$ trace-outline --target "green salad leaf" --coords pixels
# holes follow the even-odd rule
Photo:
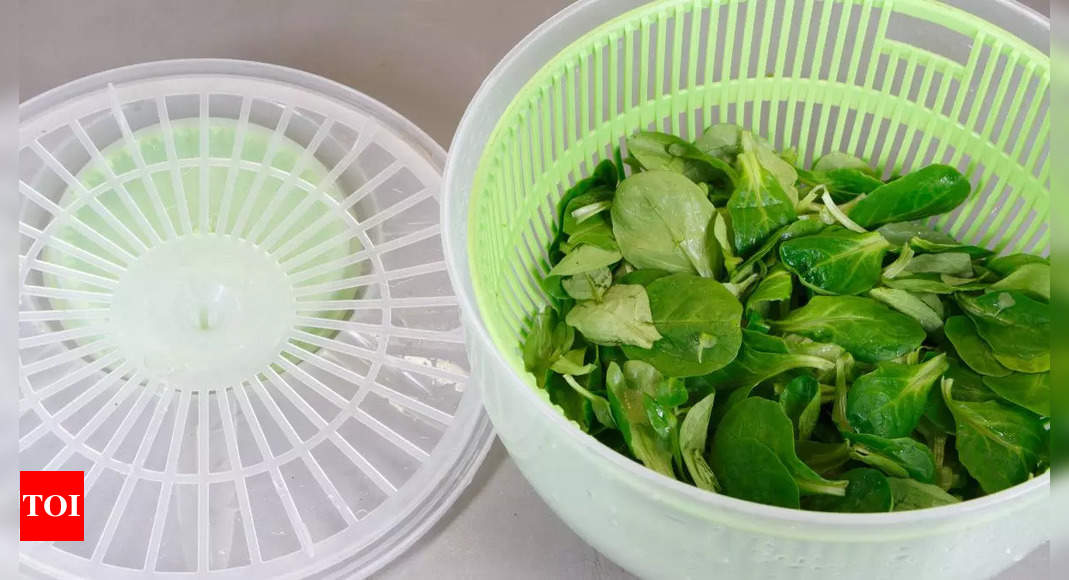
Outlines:
[[[788,240],[780,244],[780,257],[784,265],[793,273],[797,275],[803,284],[822,294],[853,295],[868,291],[881,280],[883,257],[890,246],[880,234],[874,232],[860,234],[838,227],[831,227],[819,233]]]
[[[944,244],[953,245],[958,243],[953,237],[928,227],[923,221],[905,221],[888,223],[879,227],[876,231],[882,235],[892,246],[899,247],[909,243],[915,239],[919,239],[937,244]]]
[[[661,338],[648,347],[638,346],[624,346],[624,352],[629,358],[646,361],[668,375],[679,377],[685,377],[708,374],[723,367],[734,359],[742,340],[740,322],[742,307],[737,298],[717,281],[688,274],[675,274],[654,280],[646,288],[650,303],[653,323]]]
[[[990,347],[995,359],[1005,367],[1015,371],[1030,373],[1047,372],[1050,368],[1050,317],[1048,305],[1038,301],[1019,291],[997,291],[973,297],[965,294],[956,294],[955,298],[959,306],[975,325],[977,333]]]
[[[612,227],[624,258],[637,268],[661,269],[671,272],[690,272],[711,278],[719,268],[722,259],[719,248],[710,232],[715,209],[701,188],[682,174],[658,169],[635,174],[620,183],[611,209]]]
[[[909,511],[959,503],[961,500],[949,494],[937,485],[923,483],[912,479],[889,477],[888,482],[892,492],[894,511]]]
[[[651,348],[654,342],[662,338],[653,323],[647,292],[641,285],[614,285],[607,290],[600,301],[583,301],[576,304],[568,313],[566,317],[567,324],[579,331],[588,340],[597,344],[608,345],[633,345],[645,348]]]
[[[816,356],[791,353],[781,338],[749,330],[743,330],[741,347],[736,358],[723,368],[702,377],[700,381],[693,381],[689,383],[692,389],[703,393],[715,390],[751,389],[763,381],[788,371],[801,368],[810,368],[824,370],[834,369],[834,364],[823,358]]]
[[[878,471],[870,468],[856,468],[843,473],[841,477],[848,482],[844,495],[840,497],[824,495],[806,498],[806,508],[819,511],[850,513],[874,513],[891,511],[893,506],[893,498],[891,488],[886,477]]]
[[[951,275],[964,278],[972,277],[974,273],[971,256],[963,252],[943,252],[945,253],[916,254],[905,267],[904,272],[922,274],[927,273]]]
[[[953,346],[960,359],[964,362],[974,371],[982,375],[1001,377],[1009,375],[1011,371],[1002,365],[995,356],[990,347],[979,335],[974,324],[967,316],[957,315],[947,319],[944,328],[945,335]]]
[[[736,157],[741,150],[741,141],[742,130],[739,126],[732,124],[719,124],[708,127],[694,143],[695,147],[704,153],[730,163],[734,164]]]
[[[943,396],[954,417],[957,426],[956,435],[956,447],[960,460],[972,477],[976,478],[984,492],[993,493],[1020,483],[1028,479],[1036,466],[1044,440],[1044,430],[1039,417],[1024,409],[997,401],[971,402],[960,401],[954,398],[952,381],[944,381],[942,388]]]
[[[837,343],[859,360],[870,363],[895,359],[919,347],[925,338],[924,329],[914,319],[892,310],[870,298],[850,296],[814,296],[808,304],[791,312],[788,316],[778,321],[772,321],[773,327],[785,333],[799,334],[820,341]]]
[[[573,328],[559,320],[556,312],[551,309],[546,309],[533,316],[532,324],[523,346],[523,359],[526,370],[534,375],[539,386],[544,386],[548,377],[548,373],[552,365],[571,349],[575,336],[575,332]]]
[[[777,230],[793,221],[796,217],[792,201],[775,175],[761,163],[757,151],[757,144],[752,135],[745,133],[741,136],[742,151],[737,158],[741,169],[736,188],[727,205],[730,214],[735,246],[739,255],[747,255],[759,246]]]
[[[1035,264],[1049,266],[1049,260],[1043,257],[1030,254],[1014,254],[1010,255],[995,257],[986,260],[985,267],[1002,278],[1008,276],[1021,267],[1031,264]]]
[[[731,164],[678,137],[664,133],[639,131],[627,139],[628,154],[647,172],[661,170],[679,173],[695,183],[710,183],[722,188],[729,187],[735,177],[735,171]]]
[[[717,491],[719,487],[715,473],[708,463],[706,457],[707,438],[709,429],[709,424],[715,397],[715,391],[702,399],[689,410],[684,418],[680,428],[679,444],[684,463],[695,485],[700,488],[711,491]]]
[[[825,476],[833,472],[837,472],[847,463],[851,460],[851,453],[849,445],[845,442],[825,442],[809,440],[801,440],[796,442],[796,451],[800,459],[816,471]]]
[[[849,424],[860,432],[887,438],[905,437],[912,433],[925,412],[929,391],[948,368],[945,354],[941,354],[921,364],[911,365],[883,361],[873,372],[858,377],[848,392],[846,413]]]
[[[610,363],[605,376],[612,416],[630,450],[644,465],[669,477],[675,477],[672,465],[673,457],[674,416],[664,418],[665,426],[656,420],[652,421],[648,408],[664,379],[651,365],[638,361],[627,361],[622,368],[615,363]]]
[[[767,304],[789,300],[793,292],[793,279],[790,273],[782,268],[776,268],[768,273],[761,281],[749,296],[746,305],[746,309],[760,312],[764,311]]]
[[[863,160],[848,154],[839,152],[833,152],[820,157],[813,165],[812,171],[806,172],[801,172],[802,181],[811,186],[822,186],[826,187],[836,202],[841,203],[849,201],[863,194],[867,194],[883,185],[876,172],[868,163]]]
[[[930,295],[934,300],[901,289],[878,287],[869,291],[868,296],[881,302],[895,310],[912,318],[927,332],[935,332],[944,326],[942,304],[935,295]]]
[[[1021,373],[1013,373],[1003,377],[988,376],[983,378],[983,384],[1004,399],[1044,417],[1051,417],[1051,398],[1050,373],[1025,374]]]
[[[892,477],[909,477],[921,482],[933,483],[937,466],[931,449],[926,445],[910,437],[887,438],[861,433],[844,432],[843,436],[851,445],[851,457],[878,469]]]
[[[777,403],[759,398],[746,398],[727,411],[716,431],[713,443],[713,466],[720,479],[725,494],[746,499],[754,491],[741,484],[751,481],[752,475],[741,473],[748,470],[744,457],[740,457],[740,449],[754,451],[760,448],[769,450],[794,481],[800,494],[813,494],[844,495],[847,482],[824,479],[798,458],[794,448],[794,439],[791,423]],[[790,486],[777,485],[776,490]],[[779,471],[769,466],[769,472]],[[766,458],[765,462],[774,463]]]
[[[796,439],[801,440],[809,439],[819,417],[821,397],[820,386],[816,379],[809,375],[802,374],[797,376],[787,383],[779,397],[779,402],[784,412],[793,422]]]
[[[990,285],[987,290],[988,292],[1007,291],[1018,291],[1033,298],[1044,301],[1049,301],[1051,289],[1050,268],[1049,264],[1041,263],[1032,263],[1019,266],[1000,280]]]
[[[851,220],[865,228],[871,229],[888,223],[918,220],[951,211],[967,198],[971,190],[968,180],[954,168],[946,165],[930,165],[876,188],[858,202],[848,214]]]
[[[612,272],[606,266],[564,278],[561,282],[562,288],[573,300],[590,300],[601,301],[613,282]]]
[[[618,262],[622,257],[619,251],[606,250],[597,246],[583,244],[577,247],[566,255],[549,271],[548,276],[570,276],[581,274],[612,265]]]

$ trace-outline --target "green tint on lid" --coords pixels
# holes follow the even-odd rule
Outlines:
[[[329,171],[300,145],[253,123],[239,129],[236,119],[212,118],[208,120],[209,159],[202,174],[199,154],[201,133],[197,119],[182,119],[169,124],[179,171],[169,169],[166,130],[158,125],[143,128],[132,135],[148,168],[151,182],[142,179],[131,152],[121,140],[100,151],[108,167],[92,161],[76,176],[85,191],[69,190],[59,205],[79,204],[55,230],[56,243],[42,249],[43,261],[89,274],[77,277],[44,274],[44,285],[78,292],[111,293],[112,332],[125,358],[151,378],[197,387],[236,384],[255,375],[278,357],[297,318],[297,297],[307,301],[352,300],[362,292],[359,286],[331,290],[332,284],[367,273],[367,261],[338,265],[362,249],[348,229],[343,213],[334,208],[344,197],[334,182],[317,189]],[[99,235],[111,241],[133,258],[114,284],[107,271],[59,248],[69,244],[101,256]],[[52,298],[56,310],[93,309],[100,301],[88,294],[86,299]],[[324,309],[306,313],[313,318],[342,319],[349,313],[342,309]],[[328,339],[338,331],[312,326],[306,332]],[[82,319],[61,322],[70,329],[90,324]],[[314,352],[319,347],[295,340],[296,345]],[[240,164],[231,165],[232,153],[237,152]],[[85,203],[89,191],[99,203]],[[100,235],[85,233],[85,227]]]

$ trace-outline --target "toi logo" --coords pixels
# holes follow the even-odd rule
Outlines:
[[[84,471],[20,471],[20,541],[84,541],[84,534],[83,498],[84,494]]]

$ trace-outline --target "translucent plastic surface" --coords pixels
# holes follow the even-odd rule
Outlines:
[[[438,194],[444,153],[426,135],[374,100],[323,79],[283,68],[233,61],[174,61],[117,69],[61,87],[23,105],[20,132],[20,256],[21,468],[85,470],[86,542],[29,543],[21,549],[28,572],[55,577],[138,578],[164,573],[232,578],[305,577],[323,570],[364,576],[386,563],[432,525],[468,482],[491,438],[475,393],[465,390],[468,372],[457,304],[445,270],[440,236]]]

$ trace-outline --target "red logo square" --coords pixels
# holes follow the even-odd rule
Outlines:
[[[20,541],[84,541],[84,471],[20,471]]]

